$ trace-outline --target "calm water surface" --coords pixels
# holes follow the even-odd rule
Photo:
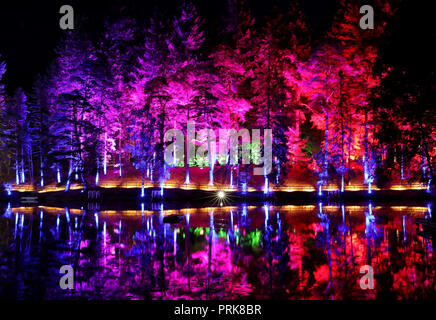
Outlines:
[[[150,211],[142,209],[125,211],[101,211],[43,207],[7,208],[0,214],[0,299],[6,299],[370,299],[389,298],[404,299],[435,298],[435,260],[433,240],[416,234],[415,218],[431,218],[431,204],[418,206],[330,205],[320,203],[315,205],[293,205],[277,207],[266,204],[260,207],[235,207]],[[59,285],[60,276],[59,270],[62,265],[71,265],[75,272],[75,290],[62,290]],[[359,285],[360,269],[364,265],[370,265],[375,272],[374,290],[362,290]]]

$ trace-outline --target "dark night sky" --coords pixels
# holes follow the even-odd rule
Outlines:
[[[14,1],[0,3],[0,54],[7,63],[7,72],[5,76],[6,89],[10,93],[20,86],[29,91],[37,74],[45,71],[47,67],[54,57],[54,50],[63,32],[59,27],[59,8],[65,4],[72,5],[75,11],[75,15],[87,18],[88,25],[86,29],[97,34],[102,30],[105,17],[116,17],[121,7],[127,3],[132,3],[135,7],[134,12],[141,18],[147,20],[157,3],[159,7],[168,8],[175,7],[179,1],[175,0],[161,0],[157,1],[149,0],[105,0],[45,0],[26,3]],[[315,34],[320,35],[327,29],[336,10],[338,1],[316,0],[302,0],[301,4],[307,15],[309,24]],[[216,24],[220,22],[219,18],[224,11],[227,0],[198,0],[193,2],[197,4],[200,12],[207,22]],[[277,0],[259,1],[247,0],[249,6],[258,21],[262,22],[264,16],[274,4],[282,9],[286,10],[291,0]]]

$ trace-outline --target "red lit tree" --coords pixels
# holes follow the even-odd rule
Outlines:
[[[324,138],[323,147],[320,153],[315,156],[320,179],[318,185],[320,191],[323,184],[326,184],[329,177],[329,169],[332,164],[330,159],[332,151],[331,142],[332,137],[331,130],[331,122],[334,116],[338,114],[336,111],[340,100],[339,91],[341,80],[341,71],[344,67],[346,63],[345,59],[342,57],[340,49],[337,44],[327,43],[318,47],[307,62],[300,66],[300,72],[302,76],[302,80],[300,88],[302,95],[308,99],[307,107],[312,114],[311,118],[315,126],[319,129],[324,130]]]

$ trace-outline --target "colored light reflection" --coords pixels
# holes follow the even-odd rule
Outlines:
[[[414,218],[431,216],[431,204],[420,206],[376,206],[371,203],[351,206],[343,204],[331,205],[324,201],[314,205],[299,205],[277,206],[267,203],[260,207],[252,206],[167,210],[147,212],[143,203],[137,211],[98,211],[82,224],[84,210],[45,207],[31,208],[7,206],[3,218],[12,220],[7,228],[17,237],[11,237],[6,247],[21,258],[31,258],[41,250],[47,250],[57,264],[66,264],[74,257],[80,270],[76,296],[98,299],[237,299],[241,298],[328,299],[373,299],[384,291],[403,299],[423,297],[430,292],[435,262],[432,240],[417,235],[412,223]],[[359,275],[359,266],[369,263],[374,267],[375,272],[383,272],[384,276],[393,279],[393,285],[384,286],[378,282],[374,291],[362,292],[355,280]],[[6,272],[14,272],[13,255],[2,255],[1,260]],[[40,237],[32,237],[32,214],[45,226],[40,229]],[[55,289],[44,293],[47,299],[67,297],[65,291]],[[46,268],[45,264],[24,264],[26,278],[36,268]],[[163,223],[162,217],[180,214],[174,223]],[[65,213],[67,223],[74,222],[74,229],[67,233],[62,217]],[[102,228],[95,232],[98,220],[102,220]],[[47,272],[49,281],[60,280]],[[102,284],[99,279],[113,279]],[[29,250],[29,240],[35,251]],[[14,275],[7,281],[15,281]],[[32,288],[33,282],[25,282]],[[80,255],[75,255],[80,247]]]

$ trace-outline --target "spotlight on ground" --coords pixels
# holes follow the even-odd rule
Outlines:
[[[217,197],[221,200],[225,198],[225,196],[226,196],[224,191],[220,191],[217,193]]]

